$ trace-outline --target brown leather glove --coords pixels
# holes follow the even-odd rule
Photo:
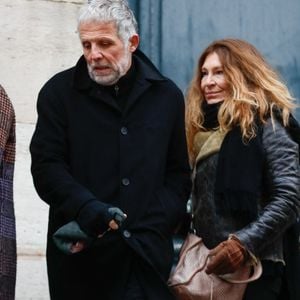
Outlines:
[[[213,274],[221,275],[234,272],[242,266],[245,262],[248,257],[248,253],[246,249],[236,237],[233,236],[229,239],[221,243],[216,247],[209,252],[209,262],[206,268],[205,272],[208,274],[215,273]]]

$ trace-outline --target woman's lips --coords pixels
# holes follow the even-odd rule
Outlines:
[[[214,92],[209,92],[205,93],[205,96],[208,100],[210,98],[214,98],[220,95],[220,92],[218,91]]]

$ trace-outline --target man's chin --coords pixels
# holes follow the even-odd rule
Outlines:
[[[101,85],[109,86],[114,84],[119,80],[119,76],[100,76],[93,74],[92,73],[91,79],[97,83]]]

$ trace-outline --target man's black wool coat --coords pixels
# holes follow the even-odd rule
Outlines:
[[[39,93],[37,106],[38,112],[38,120],[30,148],[32,156],[32,172],[35,186],[40,197],[50,206],[47,251],[48,271],[51,299],[86,299],[121,300],[130,270],[134,269],[141,284],[145,289],[149,299],[172,299],[165,283],[169,274],[173,257],[172,234],[185,211],[186,204],[190,191],[190,170],[187,157],[184,122],[184,102],[182,94],[176,85],[162,75],[139,50],[133,56],[137,77],[124,109],[120,110],[118,105],[110,95],[98,85],[92,82],[88,75],[85,61],[82,57],[74,68],[61,72],[48,81]],[[62,225],[76,218],[81,208],[93,198],[120,208],[128,215],[126,222],[118,232],[109,232],[99,239],[88,249],[80,253],[68,256],[59,251],[53,243],[52,235]]]

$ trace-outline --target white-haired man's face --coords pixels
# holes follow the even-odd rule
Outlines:
[[[95,22],[80,23],[79,28],[79,34],[83,49],[83,53],[86,60],[89,74],[92,79],[99,84],[104,85],[113,85],[127,72],[131,65],[132,59],[132,54],[136,49],[138,45],[139,39],[138,35],[132,36],[126,44],[118,35],[117,28],[113,22],[106,23],[93,21]]]

